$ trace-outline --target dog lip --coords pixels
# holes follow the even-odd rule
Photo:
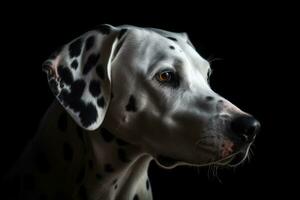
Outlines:
[[[224,158],[217,161],[216,164],[224,165],[232,167],[234,167],[242,163],[242,160],[243,162],[247,153],[247,149],[249,148],[243,148],[238,151]]]
[[[233,153],[235,154],[232,154],[228,156],[217,161],[216,160],[216,164],[222,165],[226,165],[230,163],[238,153]]]
[[[240,147],[240,149],[233,153],[217,161],[216,160],[216,164],[232,166],[236,166],[240,164],[244,159],[246,154],[247,154],[247,150],[250,144],[247,145],[243,147]]]

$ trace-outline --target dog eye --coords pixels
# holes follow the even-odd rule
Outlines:
[[[171,80],[174,79],[174,73],[170,71],[162,71],[164,72],[159,72],[157,75],[157,79],[158,81],[164,83],[169,82],[173,81]]]
[[[158,72],[155,76],[155,77],[158,82],[167,86],[171,86],[171,87],[175,88],[179,86],[179,78],[177,74],[172,70],[165,70]]]

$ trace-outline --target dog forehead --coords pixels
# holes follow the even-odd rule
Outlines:
[[[186,33],[180,33],[172,32],[160,29],[152,28],[143,28],[126,25],[118,27],[122,29],[127,29],[126,35],[124,38],[125,42],[124,43],[123,59],[122,60],[123,64],[128,64],[132,66],[138,66],[143,70],[147,71],[145,66],[149,67],[159,60],[163,60],[172,65],[176,59],[179,63],[183,63],[183,66],[190,68],[190,67],[195,68],[191,71],[200,71],[201,74],[206,76],[207,71],[210,67],[208,62],[199,54],[189,40]],[[130,57],[133,59],[128,59]]]
[[[155,28],[144,28],[128,25],[118,26],[119,29],[126,29],[126,40],[128,40],[127,45],[129,42],[131,47],[132,47],[149,44],[149,43],[157,45],[162,44],[166,45],[167,44],[171,45],[176,43],[178,44],[175,44],[180,46],[184,44],[190,43],[188,37],[186,33],[177,33]]]
[[[210,69],[210,65],[208,61],[207,61],[198,53],[193,45],[189,39],[188,34],[184,32],[179,33],[167,31],[165,30],[153,28],[148,29],[157,33],[163,37],[169,39],[173,44],[177,45],[181,49],[180,50],[177,55],[184,55],[184,57],[188,60],[192,67],[193,67],[200,70],[202,74],[205,74]],[[171,49],[173,49],[170,45]]]

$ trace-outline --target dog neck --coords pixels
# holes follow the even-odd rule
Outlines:
[[[149,181],[147,173],[149,164],[153,157],[142,152],[139,148],[116,137],[106,129],[102,127],[99,130],[87,133],[89,152],[88,158],[86,162],[88,164],[89,168],[88,176],[86,182],[86,188],[90,188],[89,195],[94,194],[94,197],[101,199],[134,199],[134,196],[139,196],[139,200],[148,197],[145,199],[150,199],[151,194]]]
[[[50,108],[41,124],[40,132],[35,139],[35,143],[38,144],[38,151],[45,152],[48,162],[57,168],[55,174],[49,173],[50,182],[64,182],[62,188],[58,188],[58,190],[69,192],[63,196],[70,196],[74,199],[78,197],[85,199],[152,199],[152,195],[147,173],[149,164],[152,159],[150,155],[144,153],[141,149],[118,138],[114,134],[109,132],[106,128],[102,127],[94,131],[86,131],[76,125],[74,121],[56,101]],[[42,145],[47,143],[47,147]]]

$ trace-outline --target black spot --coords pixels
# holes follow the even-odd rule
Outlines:
[[[73,155],[74,153],[72,148],[70,144],[65,142],[63,144],[63,154],[64,160],[69,161],[71,161],[73,159]]]
[[[115,179],[112,184],[113,186],[114,184],[114,189],[116,190],[118,188],[117,179]]]
[[[150,186],[149,180],[147,178],[146,183],[146,189],[149,190]]]
[[[91,54],[88,58],[85,65],[82,73],[85,75],[86,74],[96,65],[100,57],[100,54]]]
[[[129,99],[129,101],[127,105],[126,104],[126,109],[127,111],[136,112],[137,110],[136,105],[136,101],[133,95],[131,95]]]
[[[63,132],[65,132],[67,129],[67,125],[68,119],[67,121],[68,117],[66,112],[62,112],[59,117],[58,120],[58,129]]]
[[[109,25],[103,24],[98,26],[97,25],[96,30],[97,30],[103,34],[107,34],[106,35],[110,33],[111,31],[111,27]]]
[[[137,194],[135,194],[133,200],[139,200],[139,198]]]
[[[85,176],[85,167],[83,167],[85,166],[81,167],[78,174],[76,178],[76,183],[78,183],[79,184],[80,182],[81,184]]]
[[[82,105],[78,105],[78,103],[77,103],[80,99],[81,98],[84,91],[85,87],[86,84],[84,80],[79,80],[81,79],[77,80],[71,85],[70,91],[71,91],[69,95],[68,101],[68,105],[77,112],[80,111],[80,107],[82,107]]]
[[[77,60],[76,59],[72,61],[71,66],[75,71],[78,67],[78,65],[79,65]]]
[[[97,104],[98,106],[103,108],[105,105],[105,101],[103,97],[102,97],[97,100]]]
[[[83,80],[76,80],[71,86],[70,92],[64,89],[61,92],[58,97],[62,102],[64,105],[69,107],[75,111],[73,112],[79,112],[79,116],[81,120],[81,122],[84,127],[88,127],[89,126],[97,120],[98,115],[96,107],[91,103],[86,104],[80,99],[83,93],[85,86],[85,81]]]
[[[48,173],[51,169],[51,167],[46,155],[46,154],[40,151],[36,152],[35,162],[36,162],[37,169],[42,173]]]
[[[81,122],[84,127],[87,127],[94,123],[97,120],[98,116],[97,110],[94,104],[90,103],[89,103],[85,106],[84,106],[80,112],[79,116],[81,120]]]
[[[102,180],[102,178],[103,178],[101,174],[97,173],[96,176],[97,181],[98,180]]]
[[[76,80],[76,81],[72,83],[70,90],[72,92],[68,92],[68,91],[64,89],[62,90],[58,97],[61,102],[67,107],[69,107],[75,111],[73,112],[79,112],[79,116],[81,120],[81,122],[84,127],[88,127],[89,126],[97,120],[98,114],[95,106],[91,103],[86,104],[80,99],[83,93],[85,86],[86,85],[84,80]]]
[[[87,38],[85,45],[85,49],[86,51],[90,50],[93,46],[95,41],[95,37],[93,36],[91,36]]]
[[[98,64],[96,68],[96,74],[103,80],[105,80],[105,73],[103,65],[99,64]]]
[[[121,29],[118,35],[118,39],[122,38],[123,36],[127,31],[127,29]]]
[[[101,85],[100,81],[94,80],[92,80],[89,85],[89,90],[92,95],[92,96],[96,97],[100,95],[101,91],[100,85]]]
[[[58,70],[59,77],[61,78],[61,81],[68,85],[72,84],[73,80],[73,76],[71,71],[66,67],[62,65],[60,65],[57,70]]]
[[[120,160],[121,161],[127,163],[125,162],[130,162],[129,158],[128,160],[127,154],[125,150],[121,148],[119,148],[118,151],[118,156]]]
[[[119,180],[115,179],[112,184],[113,186],[114,184],[114,186],[115,191],[118,187],[117,181]]]
[[[69,45],[69,50],[70,58],[76,57],[80,55],[82,46],[82,40],[83,39],[79,38],[77,39]]]
[[[177,41],[177,39],[173,37],[166,37],[169,39],[175,41]]]
[[[211,96],[207,96],[206,99],[208,101],[210,101],[214,99],[215,98]]]
[[[106,128],[101,128],[101,130],[100,131],[103,138],[106,142],[110,142],[114,139],[114,135],[109,132]]]
[[[109,173],[115,172],[114,171],[114,170],[111,164],[105,164],[104,166],[104,170]]]
[[[55,96],[58,95],[59,91],[58,90],[58,85],[57,81],[56,81],[53,79],[52,78],[49,82],[49,86],[51,90]]]
[[[92,169],[93,169],[94,165],[93,160],[89,160],[88,163],[89,168]]]
[[[171,45],[171,46],[168,47],[173,50],[175,49],[175,47]]]
[[[88,198],[86,188],[85,186],[81,185],[79,189],[79,193],[77,194],[79,194],[79,198],[82,200],[87,200]]]
[[[117,138],[116,141],[117,144],[121,146],[124,146],[129,144],[129,143],[121,139]]]

